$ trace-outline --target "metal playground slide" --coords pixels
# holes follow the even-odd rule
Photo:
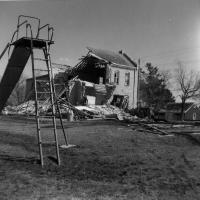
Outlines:
[[[18,18],[17,30],[15,31],[13,35],[10,43],[8,43],[3,51],[0,55],[0,61],[3,56],[8,49],[8,54],[9,54],[11,46],[13,46],[13,49],[4,73],[0,83],[0,114],[6,103],[7,101],[12,92],[16,85],[19,80],[22,73],[31,54],[31,47],[35,46],[37,48],[41,48],[44,46],[45,42],[42,40],[38,39],[39,37],[40,30],[46,27],[48,28],[48,34],[50,31],[49,24],[45,24],[47,25],[41,27],[40,24],[40,19],[35,17],[20,15]],[[37,32],[35,37],[34,38],[31,26],[32,25],[28,22],[32,20],[32,22],[37,23]],[[23,37],[19,38],[20,33],[24,35],[24,30],[25,32],[25,37]],[[21,30],[20,29],[21,26],[25,26],[25,29]],[[30,36],[30,37],[27,36],[28,31]],[[48,37],[49,39],[49,34]]]
[[[6,67],[6,69],[3,75],[2,79],[0,83],[0,112],[1,112],[5,105],[8,99],[16,85],[19,80],[22,73],[30,56],[30,49],[26,48],[27,47],[15,46],[13,50],[10,58]]]

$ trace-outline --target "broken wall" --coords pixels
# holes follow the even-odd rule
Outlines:
[[[75,80],[71,82],[70,81],[69,90],[69,102],[73,105],[79,105],[81,101],[81,100],[83,97],[83,86],[81,81],[79,80]]]
[[[102,105],[107,103],[112,97],[113,91],[115,90],[115,86],[113,85],[105,84],[95,84],[90,82],[78,80],[71,81],[70,85],[69,100],[71,104],[76,105],[80,105],[85,94],[86,97],[89,96],[88,99],[91,97],[96,97],[95,98],[95,105]],[[92,100],[93,102],[93,99],[91,98]]]

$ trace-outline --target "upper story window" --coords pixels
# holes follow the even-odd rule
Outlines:
[[[125,86],[129,86],[130,84],[130,72],[126,72],[128,73],[125,73]]]
[[[119,75],[120,75],[119,71],[115,71],[114,76],[114,83],[118,85],[119,85]]]
[[[103,77],[99,77],[99,84],[103,84]]]

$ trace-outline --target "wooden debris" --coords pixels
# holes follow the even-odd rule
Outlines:
[[[142,124],[145,126],[149,128],[159,132],[164,135],[168,135],[169,133],[165,131],[161,130],[158,128],[154,126],[147,124]]]
[[[134,123],[135,124],[139,125],[139,126],[144,128],[146,132],[150,132],[156,134],[163,135],[167,135],[172,134],[168,132],[160,129],[156,127],[153,125],[148,124],[144,122],[140,122],[138,119],[137,121],[133,122],[133,124],[129,124],[129,126],[133,126]]]

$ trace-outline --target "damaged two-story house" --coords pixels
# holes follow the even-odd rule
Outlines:
[[[68,72],[70,80],[75,77],[80,80],[85,82],[86,88],[85,92],[88,97],[94,96],[96,105],[102,104],[109,100],[111,104],[121,107],[135,108],[137,104],[137,97],[138,77],[138,73],[137,64],[124,53],[121,51],[117,53],[112,52],[112,51],[96,49],[88,47],[88,51],[87,55],[83,57],[79,63]]]
[[[78,64],[73,67],[63,66],[66,70],[54,75],[55,88],[56,94],[59,97],[65,98],[70,103],[75,106],[88,104],[91,105],[102,105],[108,103],[114,105],[123,109],[128,108],[136,108],[137,102],[138,71],[136,63],[129,58],[126,54],[121,52],[115,53],[111,51],[105,50],[101,50],[92,48],[88,48],[88,52],[86,56],[84,56]],[[33,99],[34,95],[33,94],[34,89],[33,85],[33,79],[31,78],[26,80],[26,95],[27,99]],[[37,88],[42,91],[45,92],[48,88],[45,82],[39,81],[37,84]],[[37,76],[37,80],[47,80],[49,75],[41,75]],[[40,99],[47,101],[48,99],[46,94],[40,94]]]

